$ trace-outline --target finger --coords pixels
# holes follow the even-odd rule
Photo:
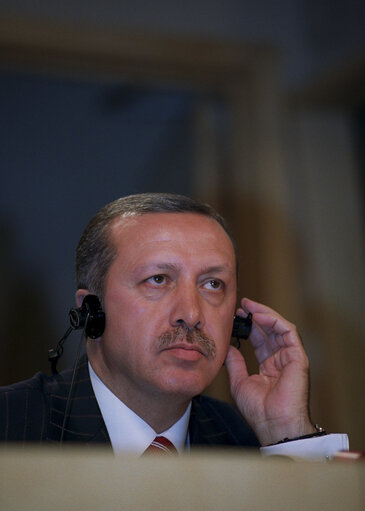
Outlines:
[[[253,317],[255,324],[259,327],[256,332],[256,334],[264,333],[268,336],[275,337],[278,344],[283,346],[294,345],[298,346],[302,344],[295,325],[276,313],[256,313]],[[258,342],[260,337],[258,334]]]
[[[255,322],[265,328],[258,328],[262,333],[267,334],[271,333],[271,330],[275,330],[279,334],[284,334],[287,330],[291,330],[295,329],[295,326],[274,310],[264,305],[254,301],[247,298],[242,298],[241,303],[242,307],[238,308],[236,312],[237,315],[243,317],[247,317],[248,313],[250,313],[256,317],[259,321]],[[271,321],[267,320],[264,315],[264,320],[260,322],[258,314],[268,315],[273,320]],[[276,330],[275,328],[276,323],[278,328]],[[279,326],[281,330],[278,330]]]
[[[256,358],[260,364],[280,350],[287,347],[295,347],[298,351],[298,355],[301,359],[305,355],[303,346],[299,335],[294,324],[284,318],[274,310],[264,305],[244,297],[241,301],[242,308],[237,309],[237,315],[246,316],[250,311],[253,315],[253,325],[249,339],[255,351]]]
[[[265,343],[270,345],[273,351],[277,351],[277,349],[286,345],[281,333],[277,332],[272,328],[276,323],[277,319],[281,317],[277,314],[274,316],[269,316],[273,319],[267,320],[265,317],[260,326],[260,318],[256,312],[254,317],[253,315],[253,324],[252,329],[249,337],[251,343],[255,350]],[[237,315],[239,316],[246,317],[246,313],[241,309],[237,309]],[[288,328],[296,328],[288,322],[287,323]],[[282,332],[286,332],[286,329],[282,329]]]
[[[253,326],[249,336],[249,340],[255,351],[255,356],[259,363],[263,362],[266,359],[272,355],[277,351],[283,346],[285,346],[285,342],[281,338],[281,336],[271,335],[264,331],[260,326],[253,322]],[[245,313],[240,308],[237,312],[238,315],[245,317]]]
[[[259,347],[255,349],[255,356],[257,360],[257,361],[260,365],[262,363],[280,349],[278,346],[274,346],[269,342],[264,342],[264,343],[259,346]]]
[[[230,346],[225,362],[232,390],[233,395],[235,390],[239,386],[242,381],[248,377],[248,373],[246,364],[244,358],[237,348]]]
[[[257,312],[268,313],[272,313],[277,314],[276,311],[265,305],[250,299],[246,297],[243,297],[241,301],[241,306],[243,310],[247,313],[250,312],[253,314]]]
[[[257,328],[253,328],[250,335],[250,339],[254,346],[258,346],[263,342],[266,335],[274,334],[280,336],[277,340],[278,345],[283,346],[287,345],[284,339],[284,336],[289,336],[289,341],[291,341],[295,344],[301,344],[300,338],[297,332],[295,325],[287,320],[273,309],[248,299],[244,298],[241,303],[244,305],[244,308],[237,308],[237,315],[245,317],[250,311],[253,315],[253,324]]]

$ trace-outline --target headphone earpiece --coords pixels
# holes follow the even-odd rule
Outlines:
[[[85,334],[90,338],[94,339],[100,337],[104,331],[105,325],[105,315],[98,297],[95,295],[86,295],[80,308],[72,308],[69,312],[69,318],[71,327],[76,330],[83,328],[85,329]]]

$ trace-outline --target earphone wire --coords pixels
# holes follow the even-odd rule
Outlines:
[[[71,399],[73,388],[74,390],[74,385],[76,373],[77,368],[80,357],[82,344],[84,339],[86,339],[86,330],[90,314],[88,313],[85,323],[84,328],[81,334],[80,339],[78,346],[76,357],[74,364],[70,388],[68,394],[63,420],[61,431],[59,446],[62,447],[66,425],[69,415],[71,403]]]
[[[73,327],[70,326],[65,333],[58,343],[56,347],[48,350],[48,360],[51,364],[51,368],[52,374],[57,374],[57,366],[58,360],[62,357],[64,349],[63,346],[65,342],[73,330]]]

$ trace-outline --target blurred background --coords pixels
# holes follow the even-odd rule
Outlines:
[[[153,0],[65,0],[61,2],[14,0],[0,0],[0,161],[1,165],[0,240],[1,311],[0,384],[7,384],[30,377],[38,370],[48,371],[47,349],[55,345],[66,329],[68,310],[74,303],[74,251],[88,220],[106,203],[126,194],[149,191],[180,192],[211,203],[227,218],[237,240],[240,254],[240,294],[270,305],[297,325],[311,361],[312,391],[312,419],[333,432],[348,432],[352,449],[365,449],[364,377],[365,357],[364,186],[365,174],[365,5],[363,1],[263,0]],[[224,369],[208,392],[217,397],[230,400]],[[74,333],[65,348],[64,364],[71,364],[79,335]],[[257,369],[248,344],[241,347],[252,371]]]

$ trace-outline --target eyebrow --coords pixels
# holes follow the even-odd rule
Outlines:
[[[228,265],[218,265],[216,266],[210,266],[206,268],[203,268],[202,272],[201,272],[202,274],[215,273],[220,273],[224,272],[228,270],[229,271],[233,269]]]
[[[178,269],[177,265],[176,265],[172,263],[166,263],[151,262],[141,265],[143,266],[137,267],[138,272],[139,271],[149,271],[160,270],[171,271],[175,271]]]
[[[148,263],[139,268],[139,271],[155,270],[174,271],[179,271],[179,266],[173,263],[155,263],[151,262],[153,263]],[[234,271],[230,266],[231,265],[219,265],[209,266],[201,269],[200,274],[203,275],[211,273],[222,273],[226,271]]]

